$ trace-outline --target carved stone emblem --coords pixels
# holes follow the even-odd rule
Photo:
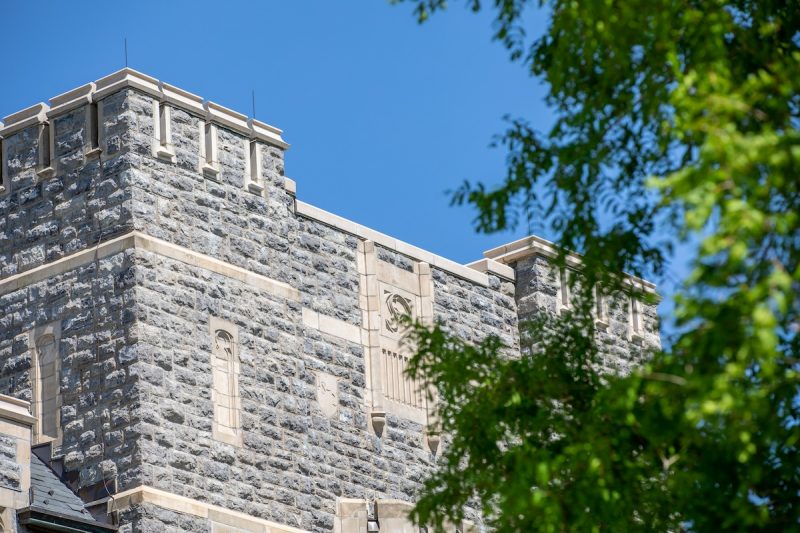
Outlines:
[[[219,329],[214,333],[215,349],[214,351],[218,357],[228,360],[233,360],[234,341],[232,335],[227,331]]]
[[[413,308],[411,300],[397,293],[386,290],[384,290],[384,296],[385,306],[389,316],[385,316],[385,326],[388,331],[394,333],[400,333],[402,327],[400,323],[400,317],[407,316],[413,317]]]

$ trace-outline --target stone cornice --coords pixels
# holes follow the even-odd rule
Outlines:
[[[150,95],[161,101],[194,114],[219,125],[235,131],[249,138],[284,149],[290,146],[281,138],[282,130],[244,115],[152,77],[129,68],[125,68],[102,78],[52,98],[49,105],[41,103],[8,116],[0,124],[0,137],[6,137],[24,128],[70,111],[82,105],[97,101],[111,94],[126,88],[132,88]]]
[[[143,250],[213,272],[244,283],[288,300],[300,301],[299,291],[287,284],[203,254],[136,231],[129,233],[57,260],[8,277],[0,280],[0,295],[6,294],[61,273],[66,272],[95,261],[131,249]]]
[[[512,263],[528,256],[535,255],[551,258],[558,256],[558,248],[556,244],[536,236],[529,236],[484,252],[484,257],[505,264]],[[626,275],[627,283],[633,287],[646,292],[656,293],[656,284],[632,275]],[[579,271],[582,264],[581,255],[571,252],[566,255],[566,265]]]

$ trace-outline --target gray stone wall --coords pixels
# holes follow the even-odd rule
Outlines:
[[[12,318],[0,330],[0,391],[30,401],[32,392],[29,332],[35,327],[55,322],[62,324],[58,348],[61,361],[60,388],[62,400],[61,414],[62,444],[53,449],[53,456],[63,459],[66,471],[73,472],[82,487],[116,476],[122,488],[140,483],[139,462],[136,456],[138,434],[135,428],[137,401],[137,376],[131,369],[130,346],[136,342],[132,265],[128,253],[121,253],[92,264],[68,271],[0,297],[0,316]]]
[[[103,163],[97,158],[90,160],[84,159],[85,129],[85,106],[51,120],[55,144],[54,156],[56,176],[42,180],[37,174],[39,148],[37,126],[30,126],[5,138],[8,174],[4,179],[9,192],[0,195],[0,275],[6,276],[25,271],[60,258],[132,229],[130,209],[130,190],[127,186],[128,176],[125,171],[130,165],[130,161],[121,150],[122,138],[126,136],[129,116],[124,92],[106,98],[107,118],[102,127],[107,146]]]
[[[20,288],[0,293],[0,391],[31,401],[31,358],[29,331],[56,321],[62,326],[59,338],[62,443],[52,451],[79,485],[85,486],[117,476],[121,486],[138,485],[139,469],[135,451],[138,437],[132,428],[135,419],[136,377],[131,374],[127,347],[136,341],[134,302],[131,286],[133,274],[128,254],[122,253],[64,271]],[[134,229],[130,209],[129,158],[125,145],[130,116],[125,91],[105,98],[107,113],[101,128],[106,142],[104,158],[86,159],[85,106],[50,120],[55,149],[53,156],[56,174],[48,179],[37,175],[39,145],[36,125],[4,138],[9,172],[4,182],[9,190],[0,196],[0,277],[7,278],[87,249]]]
[[[130,507],[119,515],[119,533],[148,532],[180,533],[184,532],[208,533],[212,531],[210,523],[207,519],[183,513],[179,513],[168,509],[164,509],[149,503],[140,503]]]
[[[631,341],[631,328],[629,312],[630,294],[616,293],[604,295],[608,318],[607,325],[598,327],[596,333],[603,359],[602,363],[604,371],[612,373],[627,373],[643,362],[649,350],[660,347],[659,327],[656,306],[640,302],[642,323],[641,342],[635,343]],[[516,297],[519,314],[519,320],[523,322],[542,312],[554,314],[559,312],[561,304],[561,286],[562,280],[559,272],[546,258],[539,256],[530,256],[513,263],[516,275]]]
[[[136,297],[140,330],[136,367],[141,370],[142,434],[141,448],[145,483],[170,492],[277,522],[315,531],[332,530],[336,496],[412,499],[435,459],[425,445],[422,425],[390,415],[381,438],[368,429],[363,347],[302,325],[301,305],[316,305],[316,311],[354,320],[359,311],[351,287],[328,283],[314,284],[301,294],[301,302],[283,301],[238,282],[151,254],[137,252],[137,271],[146,272],[138,284]],[[239,330],[241,369],[239,383],[242,406],[243,447],[238,448],[212,440],[209,320],[212,316],[235,322]],[[478,290],[437,270],[437,289],[484,301],[487,308],[496,296],[507,307],[474,323],[467,315],[447,317],[478,334],[503,333],[499,323],[512,335],[513,299],[508,295],[493,295],[491,289]],[[295,253],[295,259],[314,272],[314,263],[330,255],[326,265],[350,259],[345,272],[357,272],[351,236],[332,234],[321,240],[314,253]],[[339,404],[335,417],[325,416],[316,400],[315,372],[321,372],[338,377]],[[305,220],[317,237],[321,237],[321,225]],[[339,291],[341,302],[332,297]]]
[[[151,157],[153,137],[153,98],[135,91],[129,91],[126,100],[133,116],[129,132],[130,150],[135,153],[131,181],[132,206],[135,229],[164,240],[214,257],[227,262],[284,282],[292,282],[292,271],[286,267],[291,261],[291,235],[296,232],[297,222],[293,215],[293,200],[283,188],[283,152],[278,148],[260,145],[265,192],[261,195],[245,190],[245,137],[222,127],[218,127],[219,174],[215,180],[204,177],[198,169],[201,118],[173,107],[172,118],[176,163]]]
[[[17,443],[15,438],[5,435],[0,435],[0,488],[15,490],[20,490],[21,482],[21,467],[17,460],[16,448]]]

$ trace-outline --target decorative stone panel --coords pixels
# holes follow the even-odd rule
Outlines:
[[[422,380],[409,378],[406,373],[413,349],[406,341],[407,329],[402,322],[402,316],[428,323],[433,323],[433,295],[430,264],[420,261],[412,261],[410,270],[379,259],[374,241],[360,241],[359,246],[358,264],[360,277],[360,301],[367,344],[364,349],[368,355],[365,359],[370,397],[370,411],[373,430],[380,435],[385,424],[387,412],[424,425],[432,424],[434,405],[427,398],[427,390]]]
[[[211,316],[209,324],[211,338],[212,354],[211,360],[212,380],[213,423],[212,432],[214,439],[237,446],[242,446],[242,436],[240,414],[239,376],[240,372],[239,345],[238,329],[234,324]]]
[[[33,439],[34,444],[53,443],[53,447],[60,445],[62,437],[60,414],[62,401],[60,389],[61,363],[60,347],[61,333],[60,322],[55,322],[39,327],[31,331],[29,338],[32,357],[32,383],[33,387],[32,402],[32,411],[37,420],[34,426]]]

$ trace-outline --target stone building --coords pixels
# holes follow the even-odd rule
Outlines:
[[[481,260],[464,266],[306,204],[297,198],[295,183],[284,175],[284,142],[278,129],[127,68],[5,118],[0,133],[3,160],[0,178],[0,393],[0,467],[0,503],[5,530],[284,532],[315,531],[414,531],[404,516],[440,451],[438,438],[427,431],[432,411],[418,385],[402,375],[409,355],[401,349],[396,317],[405,313],[426,321],[440,318],[469,342],[495,333],[513,348],[519,345],[518,320],[540,309],[556,312],[571,303],[562,276],[547,261],[555,253],[551,244],[533,236],[487,252]],[[624,371],[636,363],[637,345],[658,345],[656,310],[625,294],[604,297],[598,307],[610,370]],[[631,277],[630,284],[653,292],[651,283]],[[480,529],[480,517],[453,528]]]

